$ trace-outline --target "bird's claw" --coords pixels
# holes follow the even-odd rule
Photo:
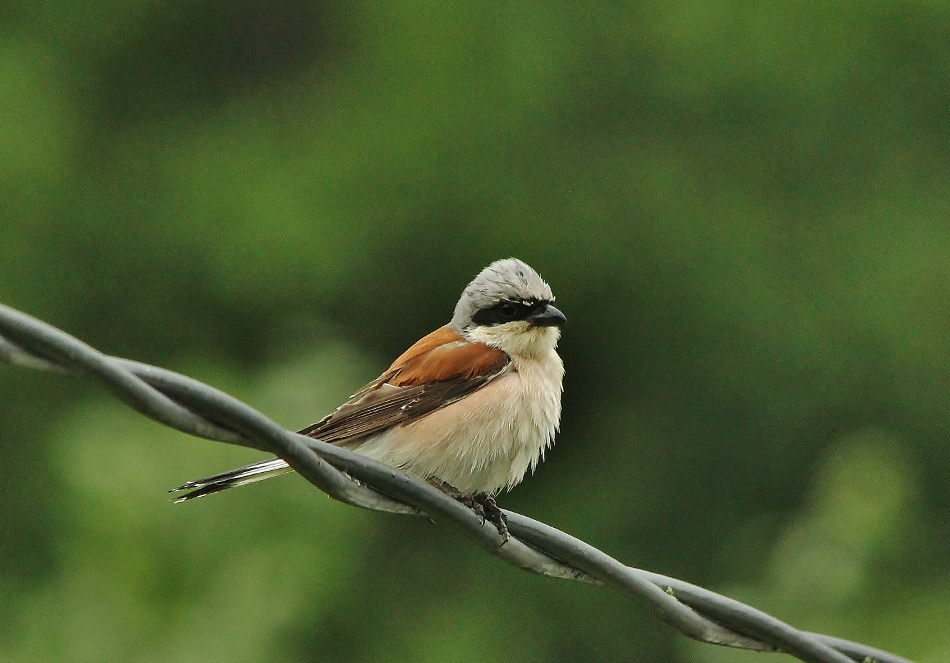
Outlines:
[[[510,535],[507,524],[507,519],[503,511],[500,509],[492,496],[487,494],[481,494],[473,497],[480,505],[483,513],[485,514],[484,519],[486,519],[494,525],[503,539],[503,543],[507,543],[510,539]]]
[[[506,517],[491,495],[485,493],[473,494],[463,493],[448,483],[433,477],[428,480],[432,485],[469,508],[479,517],[482,525],[488,522],[494,525],[503,539],[503,544],[508,542],[510,538]]]

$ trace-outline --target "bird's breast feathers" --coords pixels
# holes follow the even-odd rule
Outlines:
[[[405,469],[420,476],[435,476],[467,493],[494,493],[518,484],[529,469],[533,469],[542,459],[545,450],[553,441],[560,419],[563,364],[553,348],[544,354],[528,358],[512,357],[510,363],[485,385],[461,399],[405,424],[392,427],[362,441],[356,448],[359,452],[388,464]]]

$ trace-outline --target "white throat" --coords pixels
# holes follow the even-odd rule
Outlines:
[[[517,357],[534,358],[548,354],[556,348],[560,335],[560,329],[556,327],[541,327],[533,325],[526,321],[515,321],[491,326],[473,326],[464,330],[463,334],[468,340],[481,343],[503,351],[509,355]]]

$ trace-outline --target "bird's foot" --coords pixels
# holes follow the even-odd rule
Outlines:
[[[494,525],[505,542],[509,541],[510,536],[504,514],[498,506],[492,496],[486,493],[472,494],[463,493],[449,483],[433,477],[428,480],[432,485],[469,508],[478,515],[483,525],[487,521]]]
[[[494,525],[503,539],[503,543],[507,543],[510,538],[506,516],[490,494],[482,493],[471,497],[480,504],[487,520]]]

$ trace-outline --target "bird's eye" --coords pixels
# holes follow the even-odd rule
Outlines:
[[[518,313],[519,307],[515,303],[511,302],[505,302],[500,305],[500,310],[503,316],[507,318],[512,318]]]

